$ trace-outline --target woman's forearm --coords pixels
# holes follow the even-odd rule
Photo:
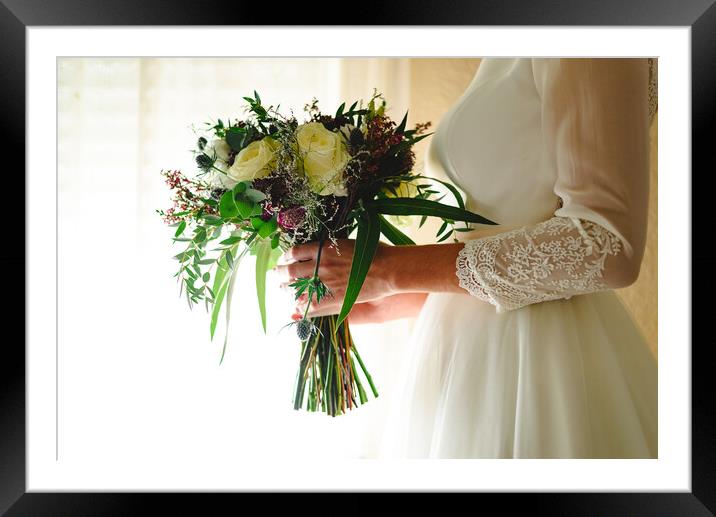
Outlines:
[[[437,244],[410,246],[398,246],[386,248],[386,256],[381,266],[386,269],[382,274],[387,278],[391,293],[395,294],[421,292],[425,293],[434,292],[451,292],[458,293],[464,291],[459,285],[455,272],[457,256],[464,243],[452,243],[448,244]]]
[[[384,250],[385,258],[382,262],[383,274],[388,280],[392,293],[396,294],[412,292],[442,292],[463,293],[467,292],[459,286],[459,282],[456,272],[456,263],[458,254],[464,245],[461,241],[457,243],[389,247]],[[505,232],[517,227],[516,225],[508,226],[502,225],[473,231],[465,235],[469,239],[474,239]]]

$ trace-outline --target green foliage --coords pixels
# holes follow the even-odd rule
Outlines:
[[[221,196],[219,203],[219,210],[222,218],[226,219],[230,219],[239,216],[239,210],[235,202],[234,197],[234,193],[231,191],[227,191]]]
[[[373,200],[367,206],[378,213],[386,215],[422,215],[469,222],[494,225],[496,223],[469,211],[426,199],[408,198],[386,198]]]
[[[266,306],[265,302],[266,284],[266,273],[276,265],[277,261],[281,254],[280,248],[272,248],[271,240],[262,239],[252,248],[252,252],[256,257],[256,290],[262,327],[266,334]]]
[[[277,216],[274,214],[270,220],[264,222],[258,230],[260,237],[264,238],[268,237],[275,232],[278,228]]]
[[[307,293],[308,302],[306,309],[307,314],[314,297],[317,304],[326,296],[332,295],[332,293],[324,283],[319,278],[317,272],[311,277],[302,277],[298,278],[292,283],[288,285],[293,288],[295,293],[295,299],[298,300],[303,293]]]
[[[183,232],[185,229],[187,225],[186,221],[181,221],[179,224],[177,229],[175,233],[175,237],[179,237]]]
[[[222,265],[220,259],[217,263],[217,269],[214,277],[214,281],[212,290],[216,296],[213,306],[210,322],[210,336],[213,341],[214,335],[222,303],[225,296],[228,285],[228,277],[226,276],[230,269],[226,266]]]
[[[392,243],[395,245],[413,245],[416,243],[393,225],[381,215],[379,217],[380,229],[381,233]]]
[[[368,272],[378,245],[380,233],[380,224],[377,212],[368,208],[358,216],[358,227],[350,273],[343,304],[337,322],[338,326],[344,321],[357,299]]]

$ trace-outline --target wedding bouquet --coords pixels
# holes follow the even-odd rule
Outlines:
[[[356,348],[346,318],[358,296],[382,234],[394,245],[415,244],[391,222],[391,216],[422,216],[421,227],[428,215],[444,220],[437,236],[442,242],[458,231],[469,231],[468,222],[495,224],[464,209],[464,200],[451,184],[413,173],[415,157],[412,147],[427,136],[428,122],[406,130],[407,113],[398,125],[385,114],[386,100],[375,90],[366,107],[356,101],[346,110],[343,103],[332,116],[322,113],[315,98],[303,108],[309,118],[300,124],[294,116],[284,116],[274,106],[264,107],[258,93],[244,99],[247,103],[243,120],[208,122],[197,140],[195,154],[198,173],[191,178],[178,171],[161,171],[173,193],[173,208],[157,211],[168,225],[175,227],[173,241],[185,243],[186,248],[174,257],[179,264],[176,276],[190,308],[203,301],[210,316],[210,335],[212,339],[223,307],[227,330],[238,262],[248,253],[256,256],[256,292],[264,333],[266,329],[265,276],[285,250],[299,243],[318,242],[314,274],[291,283],[297,299],[306,293],[308,304],[303,317],[287,325],[294,325],[302,347],[293,399],[295,409],[305,408],[335,416],[366,402],[368,398],[359,374],[363,375],[375,398],[379,394]],[[355,229],[355,244],[348,284],[340,314],[307,319],[308,307],[333,294],[320,278],[320,255],[325,242],[349,237]],[[440,181],[455,197],[458,207],[438,203],[434,181]],[[228,336],[227,331],[220,358],[223,362]],[[464,228],[455,227],[458,220],[466,223]]]

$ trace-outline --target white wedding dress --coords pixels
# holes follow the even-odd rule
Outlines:
[[[657,458],[657,363],[639,329],[612,289],[627,286],[637,278],[645,246],[649,181],[650,80],[648,59],[561,59],[485,58],[464,94],[445,115],[432,138],[425,164],[427,176],[446,176],[466,194],[467,208],[505,226],[503,232],[474,239],[468,232],[454,269],[465,294],[430,293],[414,326],[378,456],[386,458]]]

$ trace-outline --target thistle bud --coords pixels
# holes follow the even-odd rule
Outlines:
[[[355,127],[350,133],[350,137],[349,138],[351,145],[356,146],[361,146],[364,142],[364,136],[361,130]]]
[[[208,172],[212,169],[214,162],[212,158],[207,155],[202,153],[196,156],[196,162],[199,168],[204,171]]]
[[[307,318],[303,318],[297,322],[297,328],[296,326],[298,338],[302,341],[306,341],[311,336],[313,329],[313,324]]]

